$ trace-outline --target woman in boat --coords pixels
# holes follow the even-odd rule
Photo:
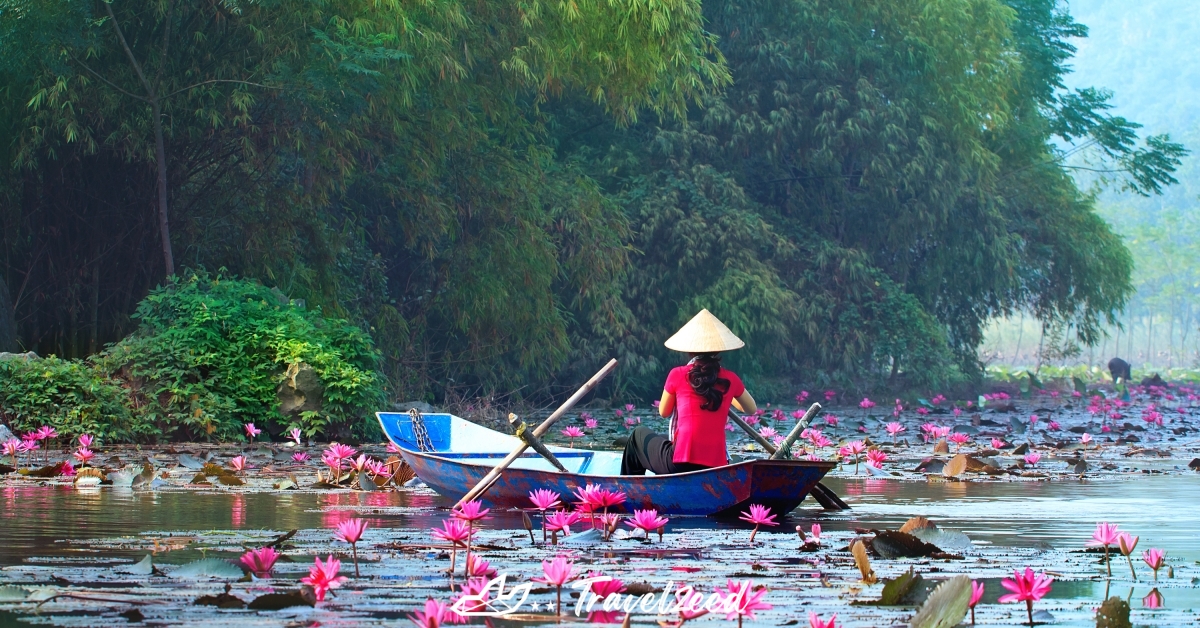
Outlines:
[[[665,343],[666,348],[690,354],[691,358],[687,364],[673,369],[668,375],[659,405],[659,414],[665,418],[674,417],[670,436],[659,435],[643,425],[636,428],[626,442],[622,463],[621,475],[644,475],[647,470],[659,475],[679,473],[726,465],[728,461],[726,446],[726,421],[731,404],[744,412],[755,412],[755,402],[738,376],[730,370],[721,367],[721,352],[742,348],[745,344],[705,308]]]

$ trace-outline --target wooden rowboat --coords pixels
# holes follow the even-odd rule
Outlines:
[[[567,469],[566,473],[555,470],[544,458],[529,450],[506,469],[481,498],[490,506],[530,508],[529,492],[536,489],[550,489],[569,499],[575,490],[591,483],[627,493],[624,510],[654,508],[663,514],[729,516],[746,509],[753,503],[770,507],[773,512],[783,514],[795,509],[834,466],[835,462],[791,460],[750,460],[710,469],[672,475],[620,476],[621,452],[547,446]],[[422,481],[443,496],[458,500],[476,485],[497,463],[521,444],[518,438],[486,428],[449,414],[422,414],[416,431],[409,413],[376,413],[384,432]]]

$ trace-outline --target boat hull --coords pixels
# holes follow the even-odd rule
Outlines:
[[[787,513],[799,506],[811,490],[836,463],[829,462],[753,460],[716,468],[673,475],[651,476],[598,476],[527,469],[507,469],[481,498],[487,505],[502,508],[527,508],[532,506],[528,494],[535,489],[549,489],[569,498],[575,490],[591,483],[624,492],[628,497],[622,508],[613,508],[614,512],[653,508],[664,514],[730,516],[748,508],[749,504],[763,504],[776,513]],[[431,453],[402,450],[402,456],[422,481],[440,494],[458,500],[477,484],[493,467],[443,458]]]
[[[739,513],[753,503],[769,507],[777,514],[787,513],[797,507],[824,476],[835,467],[835,462],[790,460],[751,460],[720,467],[672,475],[619,476],[620,453],[550,446],[569,472],[559,472],[530,450],[514,462],[485,493],[481,499],[493,508],[530,508],[529,493],[536,489],[550,489],[569,499],[576,490],[592,483],[624,492],[628,500],[616,512],[653,508],[664,514],[725,516]],[[470,490],[520,443],[515,438],[446,414],[423,414],[419,438],[409,416],[401,413],[377,413],[385,434],[401,450],[401,455],[421,480],[441,495],[458,500]]]

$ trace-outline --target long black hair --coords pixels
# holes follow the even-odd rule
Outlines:
[[[694,392],[705,399],[700,408],[707,411],[716,411],[720,409],[725,394],[729,391],[731,384],[730,380],[718,377],[721,369],[719,353],[702,353],[695,354],[689,363],[688,380]]]

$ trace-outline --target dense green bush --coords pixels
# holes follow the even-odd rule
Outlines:
[[[374,434],[374,424],[365,418],[383,401],[382,379],[378,373],[379,357],[368,334],[343,320],[325,317],[256,282],[193,273],[153,291],[137,308],[138,330],[86,362],[55,359],[0,363],[0,410],[17,429],[49,423],[65,434],[88,432],[119,440],[172,439],[227,439],[240,437],[244,423],[251,422],[275,435],[290,427],[300,427],[306,434],[341,438]],[[279,412],[276,392],[290,365],[311,365],[324,386],[322,409],[287,418]]]
[[[50,358],[30,360],[16,359],[0,361],[0,414],[14,432],[25,432],[44,425],[51,425],[63,436],[73,436],[89,432],[103,440],[131,440],[151,435],[154,428],[132,412],[127,405],[128,395],[120,382],[110,378],[87,362]]]
[[[343,320],[327,318],[289,301],[283,294],[255,282],[194,273],[154,291],[139,305],[135,316],[140,322],[137,332],[104,351],[97,359],[98,366],[127,380],[141,414],[166,438],[228,438],[237,436],[248,421],[277,434],[289,426],[299,426],[307,434],[346,435],[350,432],[362,433],[370,423],[362,420],[382,402],[382,380],[377,374],[379,358],[367,333]],[[307,363],[316,371],[324,387],[322,410],[287,420],[277,409],[276,391],[289,364]]]

